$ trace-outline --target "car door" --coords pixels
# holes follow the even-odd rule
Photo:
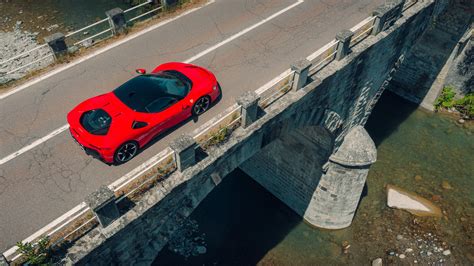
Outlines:
[[[163,115],[166,119],[162,122],[166,130],[186,120],[191,114],[191,107],[192,105],[187,98],[186,96],[184,99],[177,99],[177,101],[173,104],[163,111]]]
[[[153,137],[167,130],[182,121],[183,121],[183,117],[184,111],[181,104],[180,105],[180,100],[174,97],[164,96],[157,99],[157,104],[150,108],[150,113],[151,119],[153,126],[150,133],[151,137]]]

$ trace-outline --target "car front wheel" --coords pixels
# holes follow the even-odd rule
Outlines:
[[[138,144],[132,140],[121,145],[116,151],[114,157],[114,162],[117,164],[122,164],[130,160],[137,154],[138,150]]]

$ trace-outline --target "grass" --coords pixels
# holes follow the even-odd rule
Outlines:
[[[474,116],[474,93],[470,93],[459,99],[456,99],[456,93],[454,92],[454,88],[450,86],[445,86],[440,95],[436,100],[434,104],[435,110],[449,109],[453,108],[463,115],[468,117],[471,120]]]

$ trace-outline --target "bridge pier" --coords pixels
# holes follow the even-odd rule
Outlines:
[[[326,172],[322,177],[314,193],[303,217],[306,221],[315,226],[328,229],[340,229],[350,226],[358,205],[363,190],[370,166],[376,161],[376,148],[374,143],[368,134],[362,126],[356,126],[347,134],[338,151],[329,157],[328,167]]]
[[[334,141],[329,131],[321,126],[311,126],[301,129],[297,129],[276,139],[265,147],[258,153],[242,164],[240,168],[274,195],[281,200],[313,226],[329,229],[341,229],[350,225],[358,205],[363,190],[370,165],[376,161],[376,148],[369,135],[362,126],[355,126],[346,136],[338,151],[331,155]]]

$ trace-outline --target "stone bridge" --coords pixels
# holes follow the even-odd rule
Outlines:
[[[179,169],[147,192],[143,200],[107,226],[93,229],[69,247],[63,259],[65,263],[90,264],[94,265],[119,263],[124,264],[151,263],[177,227],[227,174],[239,167],[314,226],[331,229],[337,229],[349,226],[356,211],[370,166],[376,161],[376,147],[363,127],[376,103],[404,59],[405,55],[419,38],[432,20],[444,7],[446,1],[420,1],[411,8],[401,12],[404,1],[391,1],[374,11],[378,14],[374,34],[349,49],[350,32],[344,30],[337,37],[341,44],[337,60],[333,61],[316,73],[308,72],[309,64],[306,59],[293,66],[297,76],[294,89],[264,110],[257,109],[258,97],[255,93],[248,93],[239,99],[243,109],[243,126],[236,129],[226,142],[210,149],[197,161],[194,144],[186,135],[174,144]]]

